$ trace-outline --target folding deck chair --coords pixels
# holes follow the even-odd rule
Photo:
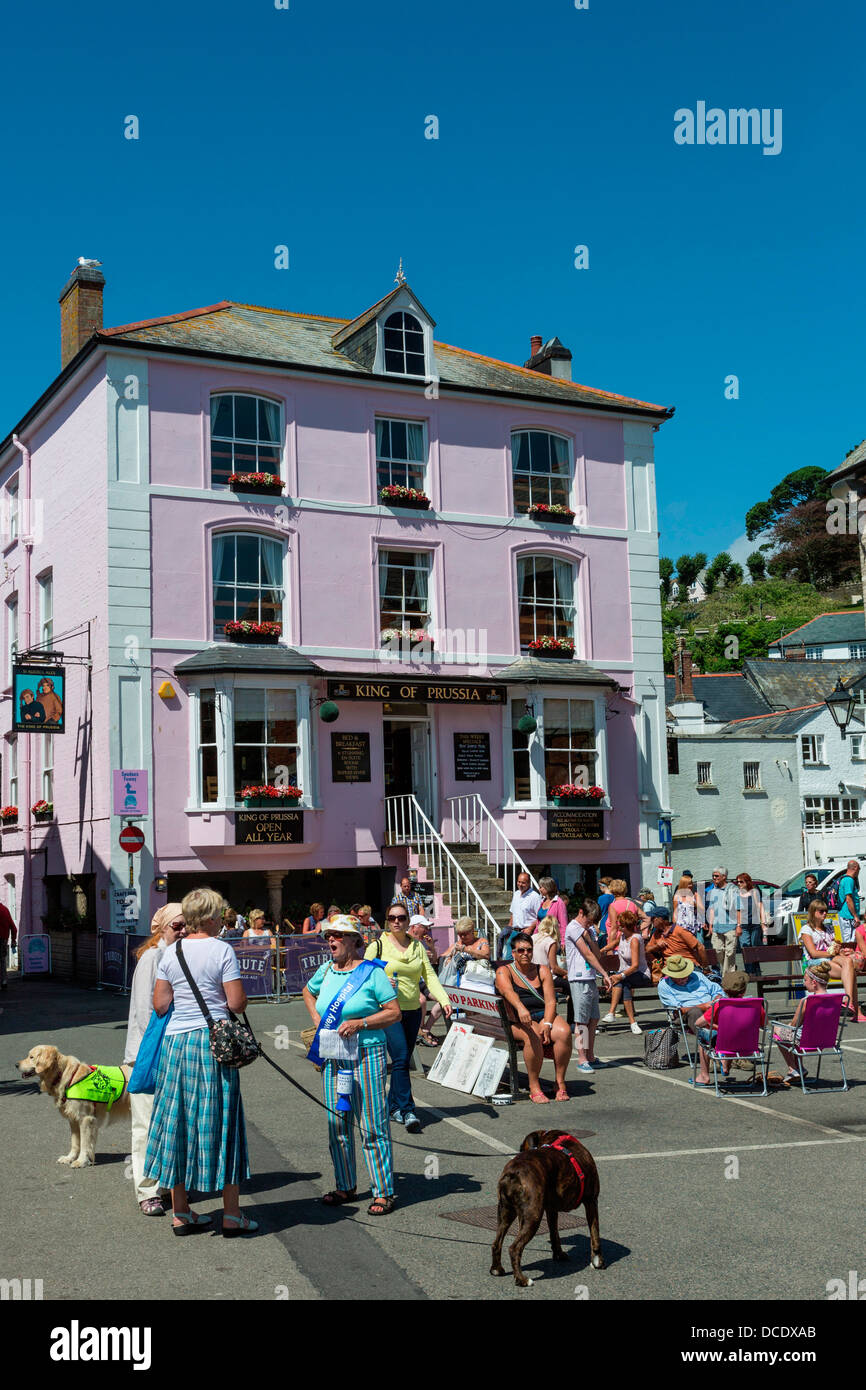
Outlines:
[[[841,1046],[841,1039],[847,1018],[849,1000],[847,994],[824,993],[807,996],[799,1043],[795,1045],[784,1044],[786,1050],[796,1057],[803,1094],[810,1094],[845,1091],[849,1089]],[[822,1059],[828,1056],[839,1061],[843,1085],[839,1086],[820,1086],[820,1071]],[[803,1063],[807,1057],[817,1057],[817,1067],[814,1079],[808,1085]],[[777,1048],[780,1043],[774,1038]]]

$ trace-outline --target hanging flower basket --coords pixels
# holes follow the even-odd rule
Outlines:
[[[257,786],[248,786],[241,789],[241,797],[246,809],[260,809],[265,808],[276,809],[294,804],[303,797],[303,791],[297,787],[269,784]]]
[[[260,623],[243,620],[241,621],[229,621],[224,626],[225,635],[228,640],[239,643],[268,644],[273,644],[277,643],[282,633],[282,623],[267,621]]]
[[[392,484],[382,487],[379,492],[380,503],[386,506],[425,510],[430,508],[430,499],[420,490]]]
[[[234,493],[256,493],[272,495],[280,495],[283,490],[283,480],[277,475],[265,472],[233,473],[229,476],[229,486]]]
[[[532,656],[540,658],[550,658],[562,660],[571,660],[574,655],[574,640],[564,638],[560,639],[546,636],[535,640],[529,643],[529,651]]]
[[[605,790],[599,786],[586,787],[578,784],[561,784],[554,787],[549,794],[556,807],[568,807],[603,800],[606,796]]]
[[[0,820],[5,827],[16,825],[18,821],[18,807],[10,805],[0,808]]]
[[[573,524],[575,519],[575,512],[560,504],[549,504],[538,503],[530,506],[527,512],[528,517],[533,520],[546,523],[555,522],[561,524]]]
[[[37,822],[45,822],[53,820],[54,812],[53,803],[43,800],[39,800],[31,806],[31,811],[34,817]]]

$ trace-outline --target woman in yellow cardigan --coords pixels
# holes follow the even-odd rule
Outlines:
[[[417,1037],[421,1019],[420,982],[423,977],[431,995],[441,1004],[447,1018],[452,1012],[451,1003],[432,968],[425,947],[408,935],[409,917],[408,910],[402,902],[394,902],[388,909],[385,921],[386,929],[381,938],[367,947],[366,958],[381,958],[386,962],[385,971],[396,983],[402,1016],[398,1022],[385,1029],[387,1050],[391,1060],[391,1076],[388,1101],[391,1121],[404,1124],[408,1132],[419,1133],[422,1126],[416,1113],[409,1077],[409,1063]]]

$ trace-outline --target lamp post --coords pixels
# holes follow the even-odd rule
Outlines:
[[[846,731],[853,715],[854,706],[856,702],[853,693],[849,690],[844,688],[838,676],[834,690],[825,698],[825,703],[840,731],[843,741],[846,737]]]

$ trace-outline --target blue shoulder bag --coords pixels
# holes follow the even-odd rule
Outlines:
[[[160,1054],[167,1024],[174,1010],[173,1002],[165,1014],[159,1015],[153,1010],[142,1039],[127,1089],[132,1094],[139,1093],[154,1094]]]

